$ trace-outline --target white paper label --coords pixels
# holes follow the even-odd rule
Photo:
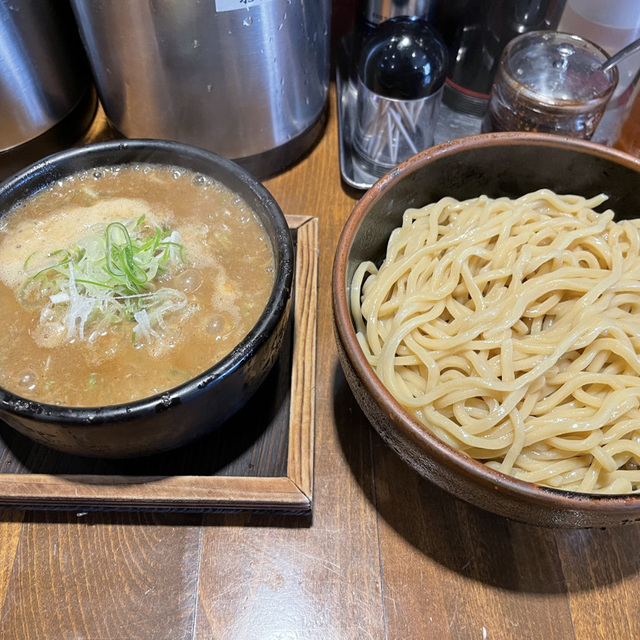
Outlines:
[[[269,3],[274,1],[272,0],[215,0],[216,12],[222,12],[246,9],[251,7]]]

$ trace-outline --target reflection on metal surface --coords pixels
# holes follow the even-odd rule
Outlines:
[[[71,11],[65,2],[19,2],[11,3],[2,1],[0,5],[0,151],[5,152],[20,146],[42,135],[66,118],[79,105],[91,86],[91,79]]]
[[[328,93],[329,75],[329,34],[330,0],[291,3],[285,0],[243,5],[235,10],[217,11],[214,2],[176,2],[172,0],[141,0],[135,3],[100,0],[71,0],[94,73],[96,84],[107,116],[116,129],[128,137],[166,138],[201,146],[232,159],[254,158],[278,149],[288,149],[290,157],[303,151],[292,143],[309,132],[322,117]],[[261,174],[273,167],[259,167]]]

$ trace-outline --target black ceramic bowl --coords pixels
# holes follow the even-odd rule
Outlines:
[[[274,250],[276,274],[274,288],[259,321],[229,355],[190,381],[161,394],[131,403],[95,408],[76,408],[35,403],[0,389],[0,419],[35,441],[68,453],[98,457],[127,457],[152,454],[186,444],[219,426],[242,406],[254,393],[275,363],[286,331],[294,263],[292,241],[284,215],[271,195],[254,177],[234,163],[208,151],[178,143],[154,140],[128,140],[101,143],[73,149],[51,156],[21,172],[0,185],[0,215],[28,196],[55,181],[80,171],[99,166],[109,166],[133,163],[147,163],[178,166],[213,178],[241,196],[255,212],[265,227]]]
[[[348,383],[366,415],[385,441],[414,469],[444,489],[475,505],[516,520],[547,526],[588,527],[613,525],[640,520],[640,495],[598,496],[550,489],[518,480],[493,470],[444,444],[407,413],[384,387],[366,360],[357,340],[350,313],[349,290],[355,268],[363,260],[383,261],[390,232],[401,223],[402,212],[409,207],[421,206],[447,196],[463,199],[480,195],[516,197],[545,186],[559,193],[574,193],[587,196],[605,192],[609,197],[607,204],[619,217],[640,218],[640,160],[594,143],[541,134],[506,133],[483,135],[461,139],[422,152],[388,173],[363,196],[347,221],[337,247],[333,276],[333,303],[335,332],[340,360]]]

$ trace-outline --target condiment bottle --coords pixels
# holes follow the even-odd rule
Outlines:
[[[455,111],[481,117],[485,114],[490,91],[502,51],[507,43],[517,35],[527,32],[545,29],[555,29],[560,15],[559,4],[565,0],[446,0],[438,4],[438,10],[434,18],[434,24],[442,35],[448,47],[451,63],[443,95],[443,103]]]
[[[448,61],[445,44],[425,19],[398,17],[386,21],[374,29],[363,45],[357,72],[356,120],[354,129],[353,142],[357,157],[369,172],[379,176],[402,161],[433,144],[435,128]]]

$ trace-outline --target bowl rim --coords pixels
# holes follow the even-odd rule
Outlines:
[[[273,228],[272,246],[276,267],[273,288],[260,317],[244,338],[221,360],[184,383],[150,396],[133,401],[103,406],[67,406],[34,401],[9,391],[0,385],[0,419],[3,413],[51,424],[63,424],[68,428],[104,425],[145,418],[180,404],[201,393],[209,386],[228,377],[264,345],[277,326],[289,303],[293,279],[294,260],[293,243],[286,219],[274,197],[256,177],[236,163],[214,152],[189,144],[163,139],[132,138],[124,140],[109,140],[72,148],[53,154],[26,167],[0,183],[0,199],[24,185],[41,180],[38,191],[56,180],[91,168],[131,164],[149,164],[182,167],[187,158],[211,166],[211,178],[226,186],[230,179],[239,183],[251,193],[265,210]],[[171,154],[176,160],[171,162],[144,158],[149,153]],[[110,161],[103,159],[110,154],[120,154],[124,159]],[[77,167],[74,163],[83,159],[94,160]],[[206,171],[184,167],[188,170],[207,175]],[[6,213],[0,210],[0,221]],[[216,171],[221,171],[221,175],[213,176]],[[63,169],[70,165],[70,170]]]
[[[388,188],[418,169],[442,157],[482,147],[510,146],[516,143],[582,151],[591,155],[607,158],[637,171],[640,179],[640,159],[615,149],[589,141],[550,134],[523,132],[499,132],[482,134],[454,140],[430,148],[403,162],[379,179],[359,200],[346,221],[337,244],[332,273],[332,296],[335,332],[352,367],[371,398],[389,417],[404,438],[412,442],[434,462],[448,466],[459,476],[473,481],[488,489],[499,491],[508,498],[518,498],[546,509],[576,511],[587,513],[601,512],[607,505],[621,515],[628,509],[630,515],[639,515],[635,512],[640,504],[640,494],[607,494],[583,493],[549,487],[522,480],[491,468],[443,442],[407,412],[384,386],[367,360],[358,342],[351,317],[348,296],[350,285],[346,280],[349,254],[355,237],[370,208]]]

